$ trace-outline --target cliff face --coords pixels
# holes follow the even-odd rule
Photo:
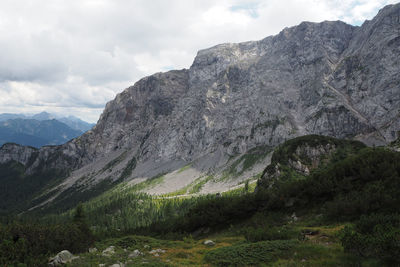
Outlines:
[[[308,134],[320,134],[343,138],[354,138],[378,144],[394,140],[400,125],[400,4],[384,7],[372,21],[367,21],[359,28],[338,21],[317,23],[304,22],[297,26],[285,29],[277,35],[258,41],[235,44],[224,44],[199,51],[190,69],[158,73],[142,79],[133,86],[126,89],[107,105],[97,124],[92,130],[64,145],[56,147],[45,147],[39,150],[3,146],[0,152],[0,163],[5,162],[11,158],[24,164],[32,156],[31,162],[45,161],[49,157],[55,157],[60,167],[76,170],[69,180],[73,183],[80,176],[90,173],[95,179],[118,178],[131,160],[135,158],[135,167],[127,178],[144,177],[175,169],[189,162],[196,162],[198,168],[211,169],[225,164],[230,156],[244,153],[254,147],[267,145],[273,147],[292,137]],[[115,168],[105,175],[100,169],[116,157]]]

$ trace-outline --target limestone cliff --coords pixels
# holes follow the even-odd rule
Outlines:
[[[383,144],[396,139],[400,124],[400,4],[384,7],[374,19],[358,27],[338,21],[327,21],[320,23],[304,22],[297,26],[285,29],[278,34],[261,40],[236,44],[223,44],[199,51],[190,68],[155,74],[144,78],[122,92],[112,101],[107,104],[97,124],[92,130],[62,146],[54,147],[45,147],[39,150],[6,145],[0,149],[0,162],[4,163],[11,158],[25,165],[30,158],[30,172],[41,162],[47,162],[51,156],[53,164],[73,171],[70,177],[66,178],[62,186],[67,187],[86,179],[94,183],[104,179],[115,180],[129,180],[139,177],[147,177],[176,170],[191,162],[192,167],[203,172],[214,171],[227,164],[229,158],[245,153],[253,148],[263,146],[273,147],[290,138],[308,134],[319,134],[343,138],[358,139],[370,144]]]

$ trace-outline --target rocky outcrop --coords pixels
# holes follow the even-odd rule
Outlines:
[[[258,185],[265,188],[271,188],[277,181],[281,181],[287,179],[294,179],[294,177],[302,177],[310,175],[311,171],[329,163],[335,160],[338,160],[345,155],[349,155],[365,147],[365,145],[359,141],[343,140],[325,136],[313,135],[308,135],[289,140],[279,146],[275,149],[271,159],[271,164],[266,167],[261,176],[258,182]]]
[[[199,51],[190,69],[178,70],[154,74],[139,81],[133,86],[126,89],[107,105],[97,124],[92,130],[64,145],[56,147],[44,147],[38,151],[27,148],[17,148],[3,147],[0,151],[0,163],[13,158],[24,164],[29,161],[29,154],[38,156],[29,170],[33,170],[43,162],[51,162],[50,166],[75,170],[62,186],[68,187],[85,177],[93,184],[103,179],[132,179],[136,177],[151,177],[157,174],[176,170],[190,162],[194,168],[211,171],[227,163],[229,157],[244,153],[250,149],[259,146],[273,147],[290,138],[307,134],[320,134],[343,138],[355,138],[374,144],[386,143],[395,139],[400,128],[400,65],[398,61],[400,57],[400,4],[384,7],[372,21],[366,21],[360,28],[337,21],[327,21],[320,23],[304,22],[297,26],[285,29],[275,36],[268,37],[263,40],[236,44],[224,44]],[[303,165],[299,167],[303,172],[307,172]],[[103,167],[113,165],[106,171]],[[334,148],[323,147],[328,151]]]

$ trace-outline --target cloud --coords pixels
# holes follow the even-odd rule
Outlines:
[[[272,34],[276,34],[285,27],[294,26],[302,21],[343,20],[352,24],[360,24],[363,20],[372,18],[381,7],[395,1],[387,0],[322,0],[293,0],[289,1],[275,0],[264,1],[260,0],[172,0],[168,1],[160,0],[149,1],[141,0],[84,0],[78,1],[48,0],[3,0],[0,14],[0,112],[34,112],[43,110],[77,116],[90,121],[96,121],[106,103],[114,98],[116,94],[142,77],[156,72],[190,67],[197,51],[223,42],[237,42],[261,39]]]

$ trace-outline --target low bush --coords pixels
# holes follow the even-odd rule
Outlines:
[[[373,214],[368,216],[361,216],[360,220],[356,222],[353,226],[346,226],[340,233],[340,240],[345,250],[363,257],[375,257],[386,261],[393,264],[400,263],[399,253],[400,249],[400,214],[391,214],[387,215],[383,214]]]
[[[286,240],[291,238],[297,234],[294,231],[289,229],[285,227],[263,227],[257,228],[249,227],[245,229],[244,234],[247,241],[251,242],[255,242],[271,240]]]
[[[298,242],[294,240],[278,240],[274,241],[264,241],[255,243],[243,244],[219,248],[210,251],[205,254],[204,260],[208,263],[214,266],[256,266],[273,262],[279,258],[285,257],[290,249],[294,247]]]

